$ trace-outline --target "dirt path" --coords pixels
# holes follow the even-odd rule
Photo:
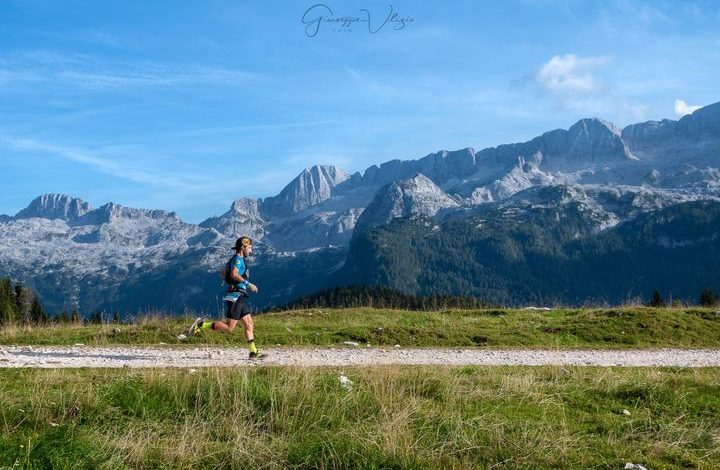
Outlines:
[[[209,347],[195,348],[153,347],[23,346],[0,346],[0,368],[5,368],[130,367],[134,368],[159,367],[255,366],[260,365],[302,366],[401,365],[559,365],[600,366],[621,366],[626,367],[643,366],[720,367],[720,350],[690,350],[668,349],[636,350],[531,350],[525,349],[507,350],[446,348],[442,349],[370,348],[281,348],[265,349],[269,356],[261,361],[248,361],[246,349]]]

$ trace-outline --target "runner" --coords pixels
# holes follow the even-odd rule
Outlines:
[[[238,321],[242,322],[247,340],[250,359],[258,359],[266,356],[258,350],[254,340],[254,325],[251,313],[247,305],[248,290],[254,293],[258,292],[257,286],[249,282],[249,269],[245,259],[252,254],[252,241],[249,237],[243,236],[238,238],[234,247],[236,253],[227,263],[221,274],[225,283],[229,285],[226,294],[223,298],[227,307],[226,321],[218,321],[212,322],[204,321],[204,317],[198,317],[190,327],[187,334],[191,336],[203,330],[211,330],[230,333],[234,331]]]

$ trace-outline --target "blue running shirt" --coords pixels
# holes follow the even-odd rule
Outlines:
[[[223,297],[223,301],[227,301],[234,302],[241,296],[247,296],[246,290],[248,283],[247,279],[237,284],[237,288],[240,291],[229,292]],[[234,255],[230,262],[230,269],[236,268],[238,272],[241,276],[246,276],[247,267],[245,261],[243,257],[238,255]]]

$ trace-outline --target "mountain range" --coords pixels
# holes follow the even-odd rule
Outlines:
[[[258,306],[281,303],[317,290],[342,284],[383,285],[416,294],[471,295],[506,304],[549,303],[620,302],[653,288],[664,289],[679,298],[694,296],[704,287],[720,287],[717,261],[707,254],[717,252],[720,236],[720,102],[676,120],[649,121],[620,128],[596,118],[582,119],[567,129],[552,130],[528,141],[483,149],[442,150],[415,160],[391,160],[352,175],[334,166],[317,165],[303,171],[277,195],[263,199],[238,198],[225,213],[196,224],[185,223],[173,212],[130,208],[111,203],[95,208],[79,198],[57,194],[41,195],[14,216],[0,215],[0,273],[34,287],[49,310],[78,307],[82,310],[202,309],[214,314],[220,307],[221,286],[217,272],[231,253],[235,237],[247,234],[257,241],[252,278],[262,289],[255,301]]]

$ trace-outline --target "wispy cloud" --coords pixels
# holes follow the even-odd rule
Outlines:
[[[18,84],[41,81],[46,82],[60,83],[81,88],[112,88],[146,86],[218,85],[237,85],[242,84],[259,77],[255,73],[229,68],[190,64],[174,64],[146,61],[117,61],[107,62],[88,54],[68,53],[50,50],[34,50],[6,57],[0,58],[0,81],[11,84]]]
[[[252,74],[239,71],[204,67],[192,67],[185,71],[171,68],[159,67],[155,64],[146,64],[144,65],[137,65],[116,71],[102,71],[98,72],[78,70],[61,71],[54,76],[59,79],[81,87],[98,88],[110,88],[130,86],[175,86],[197,84],[217,85],[222,84],[238,84],[252,78]]]
[[[594,71],[608,64],[612,58],[607,56],[595,57],[581,57],[571,54],[553,56],[550,60],[539,67],[534,76],[536,83],[545,90],[557,94],[568,95],[594,93],[603,90],[603,83],[594,73]]]
[[[675,113],[679,116],[683,116],[689,114],[691,114],[698,109],[699,109],[703,106],[695,105],[689,105],[683,100],[676,99],[674,103],[674,109]]]
[[[346,73],[352,78],[353,82],[359,86],[362,90],[372,95],[383,96],[408,96],[408,88],[402,89],[389,83],[380,80],[376,78],[370,78],[354,69],[346,66],[345,69]],[[377,77],[378,73],[373,76]]]
[[[250,124],[231,126],[224,126],[210,127],[172,131],[162,134],[166,135],[178,136],[182,135],[199,135],[223,133],[231,132],[233,133],[261,131],[265,130],[272,131],[280,130],[331,125],[337,124],[343,121],[337,119],[322,119],[318,120],[312,120],[274,123]]]
[[[188,191],[204,191],[213,186],[198,181],[195,176],[174,174],[166,171],[158,172],[139,167],[128,163],[122,163],[95,155],[91,152],[73,147],[43,142],[28,138],[0,137],[0,142],[15,150],[29,152],[40,152],[60,157],[68,160],[86,165],[102,173],[130,181],[152,185],[179,188]]]

